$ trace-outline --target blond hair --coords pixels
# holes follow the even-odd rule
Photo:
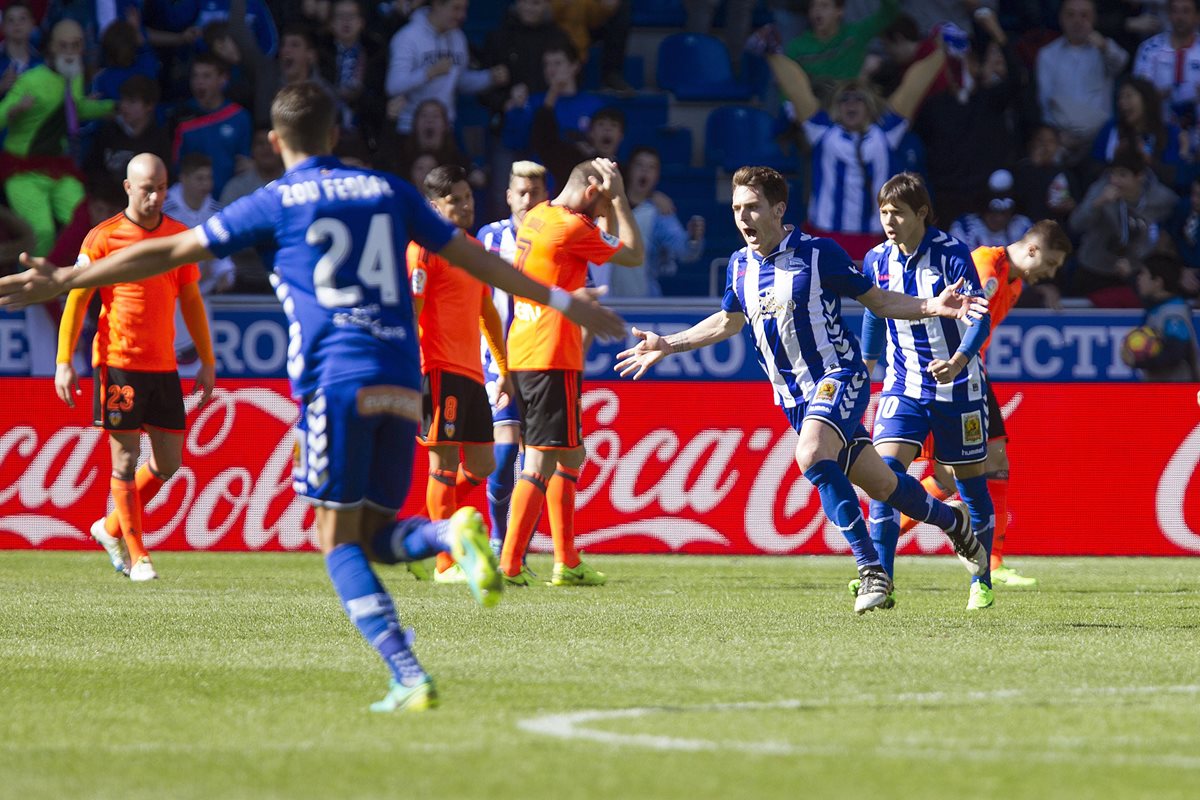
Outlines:
[[[546,177],[546,167],[534,161],[524,160],[512,162],[510,176],[510,183],[512,178],[539,179],[544,182]]]

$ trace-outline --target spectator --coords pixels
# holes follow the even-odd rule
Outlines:
[[[256,102],[254,81],[252,76],[248,74],[243,61],[242,50],[233,35],[229,21],[211,22],[203,28],[203,40],[208,50],[224,61],[229,70],[229,77],[225,85],[225,94],[228,99],[242,106],[253,114]]]
[[[879,34],[880,52],[876,58],[869,58],[864,66],[865,73],[880,89],[885,95],[895,91],[908,68],[914,63],[926,57],[941,46],[940,35],[936,32],[927,36],[922,35],[912,17],[906,14],[900,14]],[[949,72],[961,68],[961,61],[948,59],[946,64],[928,90],[927,96],[933,96],[949,88]]]
[[[1065,168],[1062,163],[1062,150],[1057,129],[1045,125],[1035,128],[1030,138],[1027,156],[1017,163],[1013,171],[1015,196],[1019,207],[1033,219],[1052,219],[1064,225],[1080,194],[1073,171]]]
[[[180,165],[178,181],[169,188],[162,212],[191,228],[197,227],[222,208],[213,197],[214,179],[213,161],[206,155],[198,152],[185,155]],[[200,272],[199,286],[203,295],[224,291],[232,287],[235,271],[231,259],[214,259],[199,264]],[[177,326],[181,331],[186,338],[186,326]],[[177,335],[177,345],[180,340]]]
[[[581,138],[573,132],[561,133],[553,108],[549,106],[543,106],[535,113],[531,142],[534,153],[553,178],[555,187],[563,187],[575,165],[584,160],[600,157],[616,160],[618,151],[624,139],[625,117],[622,111],[615,107],[602,108],[592,116],[586,134]]]
[[[19,76],[29,69],[42,63],[42,57],[30,42],[34,29],[34,20],[32,12],[24,2],[9,2],[3,13],[3,41],[0,45],[0,98],[5,95]]]
[[[1173,256],[1157,253],[1148,257],[1137,272],[1136,279],[1137,292],[1146,310],[1141,325],[1157,334],[1161,343],[1161,352],[1151,355],[1127,354],[1126,363],[1138,369],[1143,380],[1161,382],[1200,382],[1200,351],[1190,305],[1184,296],[1182,263]]]
[[[505,17],[500,27],[488,34],[483,51],[483,61],[487,66],[504,65],[508,70],[511,85],[507,90],[499,88],[488,91],[481,99],[496,114],[502,116],[511,109],[524,107],[532,95],[543,95],[548,87],[544,57],[550,51],[567,53],[567,48],[573,49],[566,34],[551,17],[549,0],[516,0]],[[526,119],[525,126],[526,133],[530,119]]]
[[[628,92],[631,88],[624,78],[624,63],[631,26],[631,0],[552,0],[554,19],[570,38],[580,56],[581,63],[587,61],[589,48],[594,40],[601,40],[601,71],[603,88]]]
[[[1149,160],[1150,165],[1164,182],[1174,184],[1177,169],[1190,152],[1190,142],[1173,123],[1164,123],[1161,111],[1161,99],[1155,87],[1144,78],[1128,77],[1121,83],[1116,96],[1114,117],[1101,128],[1094,141],[1091,156],[1097,171],[1110,162],[1118,147],[1125,142],[1141,148]]]
[[[1105,174],[1089,187],[1083,199],[1069,218],[1070,229],[1080,237],[1074,293],[1086,296],[1096,305],[1102,307],[1137,307],[1139,303],[1130,285],[1135,273],[1134,265],[1151,252],[1158,240],[1159,226],[1169,218],[1177,201],[1176,195],[1160,183],[1148,166],[1146,157],[1140,148],[1122,144],[1117,150]]]
[[[425,177],[435,168],[439,165],[435,156],[429,153],[420,153],[411,163],[407,171],[401,174],[405,176],[414,186],[423,186]]]
[[[114,22],[105,29],[100,40],[103,69],[94,76],[91,86],[91,96],[117,101],[120,96],[120,89],[127,79],[135,75],[157,78],[160,65],[152,50],[147,47],[140,29],[122,19]]]
[[[171,154],[171,141],[164,129],[155,123],[155,110],[161,94],[157,82],[143,75],[133,75],[120,86],[116,117],[101,124],[92,141],[85,167],[86,172],[93,181],[106,180],[113,186],[122,187],[127,171],[128,163],[135,155],[145,152],[152,153],[168,164]]]
[[[1178,201],[1167,226],[1167,230],[1174,244],[1176,251],[1186,266],[1194,271],[1200,271],[1200,178],[1191,183],[1188,193]],[[1192,272],[1193,280],[1200,272]]]
[[[1007,44],[1007,38],[999,23],[995,10],[998,4],[997,0],[920,0],[920,2],[910,2],[906,4],[906,11],[913,16],[922,34],[927,35],[933,32],[938,26],[948,23],[969,33],[976,26],[986,32],[989,38],[1002,45]]]
[[[51,32],[48,49],[49,62],[29,69],[18,77],[8,94],[0,102],[0,125],[8,125],[0,165],[0,175],[6,176],[4,187],[10,207],[30,224],[35,233],[36,243],[33,255],[44,256],[53,244],[56,228],[70,220],[84,193],[73,153],[78,150],[80,121],[104,117],[112,113],[113,101],[93,100],[85,95],[83,80],[84,31],[74,20],[65,19],[55,25]]]
[[[891,175],[891,152],[903,137],[917,105],[945,62],[945,51],[941,48],[912,66],[885,106],[866,82],[857,80],[840,83],[832,96],[831,110],[823,110],[802,67],[779,52],[768,54],[768,62],[812,148],[811,163],[812,182],[808,206],[810,233],[835,239],[855,258],[860,258],[877,243],[882,230],[875,204],[878,191]]]
[[[373,141],[378,136],[383,122],[385,104],[381,77],[384,69],[381,50],[373,44],[373,40],[364,38],[364,17],[358,0],[337,0],[331,4],[329,28],[331,39],[325,49],[329,52],[329,64],[326,76],[341,103],[341,127],[346,130],[360,129],[366,138]]]
[[[241,106],[225,99],[224,86],[229,74],[227,65],[215,55],[202,53],[196,56],[192,64],[190,85],[191,97],[175,108],[171,164],[178,170],[184,156],[193,152],[206,154],[211,158],[215,192],[220,193],[226,183],[237,171],[239,157],[248,158],[253,123],[250,114]]]
[[[268,57],[275,56],[279,48],[279,36],[272,16],[265,3],[260,0],[199,0],[199,9],[191,25],[202,29],[210,23],[230,20],[234,15],[235,7],[244,10],[244,23],[251,32],[258,50]]]
[[[235,176],[227,182],[219,198],[220,206],[228,205],[235,200],[247,195],[280,177],[283,172],[283,164],[279,155],[272,147],[269,138],[269,129],[259,128],[254,131],[251,146],[251,166]]]
[[[1197,10],[1197,0],[1169,0],[1169,30],[1151,37],[1139,46],[1135,59],[1133,73],[1150,81],[1165,99],[1164,118],[1171,121],[1181,115],[1196,119],[1195,108],[1200,91],[1200,41],[1197,37],[1197,29],[1200,19]]]
[[[595,113],[606,105],[606,100],[595,93],[580,91],[578,81],[582,66],[577,53],[569,40],[547,46],[542,55],[544,91],[533,93],[523,105],[509,109],[505,118],[502,140],[505,147],[515,153],[528,149],[533,120],[538,110],[544,107],[552,108],[559,130],[564,133],[585,134]]]
[[[811,0],[807,13],[811,29],[785,45],[784,53],[798,62],[813,81],[834,81],[854,79],[860,77],[870,44],[899,15],[899,0],[883,0],[873,14],[857,22],[849,23],[844,22],[845,0]]]
[[[626,190],[635,221],[639,228],[645,251],[645,260],[641,265],[610,268],[611,276],[607,283],[611,297],[661,297],[663,293],[660,278],[675,275],[679,263],[693,263],[699,259],[704,249],[705,219],[696,215],[689,220],[686,229],[677,216],[673,200],[656,189],[661,173],[661,156],[653,147],[639,146],[633,150],[623,171],[626,176]]]
[[[386,85],[389,102],[401,106],[396,115],[396,129],[404,135],[412,131],[414,110],[426,99],[438,99],[446,109],[452,125],[455,117],[455,96],[457,92],[478,93],[490,88],[508,85],[509,79],[508,68],[501,63],[488,70],[473,70],[468,68],[468,55],[466,39],[460,28],[467,11],[467,0],[431,0],[429,7],[417,9],[413,14],[411,21],[391,39]]]
[[[1058,129],[1068,150],[1081,155],[1106,120],[1109,99],[1112,95],[1114,79],[1125,67],[1129,59],[1129,54],[1111,39],[1106,38],[1095,29],[1095,0],[1065,0],[1060,8],[1059,19],[1063,35],[1038,52],[1036,71],[1039,103],[1044,121]]]
[[[1018,213],[1013,190],[1014,182],[1012,174],[1006,170],[996,170],[988,180],[988,193],[979,211],[961,216],[950,225],[949,233],[962,242],[972,251],[981,246],[999,247],[1020,240],[1032,226],[1032,221],[1027,217]]]
[[[468,171],[471,184],[476,188],[486,182],[483,173],[473,167],[470,160],[461,150],[456,142],[446,109],[438,99],[430,98],[421,102],[413,115],[413,127],[408,135],[400,135],[392,130],[385,131],[382,140],[382,168],[404,175],[411,172],[413,162],[421,155],[428,154],[433,156],[436,165],[457,165]]]

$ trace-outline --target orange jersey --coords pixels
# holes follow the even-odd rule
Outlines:
[[[583,288],[587,283],[588,262],[604,263],[621,248],[620,240],[600,229],[592,219],[564,207],[544,202],[527,212],[517,233],[517,255],[514,266],[536,281],[571,291]],[[579,327],[554,309],[523,298],[515,298],[513,318],[508,337],[509,368],[513,370],[551,370],[558,369],[578,371],[583,369],[582,335]]]
[[[480,349],[480,331],[479,322],[483,303],[491,303],[490,287],[436,254],[413,242],[408,245],[406,256],[408,273],[413,297],[422,301],[418,324],[422,373],[427,374],[434,369],[442,369],[469,377],[479,382],[484,382]],[[465,236],[478,244],[473,236]]]
[[[184,264],[165,273],[134,282],[118,284],[99,288],[102,304],[93,351],[93,363],[140,371],[176,371],[177,365],[174,348],[176,307],[181,287],[200,278],[196,264]],[[77,265],[83,266],[142,240],[173,235],[188,229],[181,222],[164,215],[156,229],[148,230],[134,223],[122,212],[94,227],[84,240]]]
[[[1011,268],[1005,247],[978,247],[972,254],[982,289],[989,302],[990,327],[992,332],[1003,321],[1023,291],[1024,285],[1020,279],[1013,279]],[[984,360],[991,338],[991,331],[980,352],[980,359]]]

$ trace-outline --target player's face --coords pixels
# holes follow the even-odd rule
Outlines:
[[[506,192],[506,200],[514,218],[519,222],[523,219],[528,210],[547,199],[547,192],[544,180],[521,177],[513,177]]]
[[[167,176],[164,172],[139,177],[134,181],[127,180],[125,185],[129,198],[129,206],[142,218],[153,218],[161,214],[168,190]]]
[[[741,185],[734,188],[732,200],[732,208],[735,224],[747,245],[753,251],[763,255],[772,251],[782,238],[782,218],[786,205],[781,202],[772,206],[764,195],[755,187]]]
[[[640,152],[630,162],[627,180],[628,186],[632,193],[642,196],[648,195],[658,183],[660,175],[660,167],[659,160],[652,153]]]
[[[904,243],[909,244],[919,240],[924,236],[926,209],[924,214],[919,213],[903,202],[888,202],[881,206],[879,212],[880,221],[889,242],[896,244]]]
[[[1030,252],[1032,265],[1023,277],[1028,283],[1038,283],[1044,281],[1053,280],[1058,270],[1064,263],[1066,256],[1064,252],[1056,250],[1049,250],[1041,248],[1036,244],[1032,244]]]
[[[444,217],[457,227],[467,229],[473,227],[474,221],[474,202],[473,195],[470,185],[465,181],[459,181],[452,185],[450,194],[434,200],[434,207]]]

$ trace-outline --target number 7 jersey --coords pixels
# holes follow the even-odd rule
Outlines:
[[[194,229],[207,249],[220,258],[254,245],[262,251],[264,263],[273,263],[272,283],[289,320],[288,372],[294,396],[302,396],[319,387],[347,381],[420,388],[419,349],[404,256],[410,240],[436,253],[456,235],[454,227],[436,214],[412,185],[385,173],[347,167],[331,156],[319,156],[294,165],[280,179],[231,204]]]

